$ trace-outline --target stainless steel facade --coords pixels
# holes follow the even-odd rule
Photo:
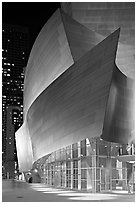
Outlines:
[[[115,30],[120,27],[121,29],[119,40],[117,53],[116,60],[117,65],[122,72],[123,73],[128,77],[133,78],[135,78],[135,2],[62,2],[61,4],[61,8],[70,16],[77,21],[88,28],[100,34],[105,37],[111,34]]]
[[[92,154],[95,158],[89,158],[86,149],[86,161],[93,159],[93,165],[90,166],[90,171],[83,171],[81,167],[83,160],[73,159],[81,157],[78,152],[83,151],[82,156],[85,150],[78,150],[77,145],[81,144],[80,149],[85,144],[87,140],[94,140],[96,145],[98,139],[103,143],[102,138],[106,140],[110,149],[111,145],[109,141],[126,145],[132,138],[131,133],[133,129],[134,119],[133,109],[134,101],[134,84],[133,80],[127,78],[116,66],[115,61],[120,31],[120,29],[118,29],[102,41],[103,37],[95,32],[91,31],[74,20],[62,11],[58,9],[49,20],[40,33],[33,47],[25,74],[24,107],[24,124],[16,134],[16,140],[20,171],[26,171],[32,168],[32,164],[37,166],[40,162],[40,167],[46,164],[40,161],[46,156],[47,168],[47,174],[43,177],[44,170],[39,170],[42,172],[41,176],[46,184],[56,185],[56,180],[63,183],[57,184],[58,186],[82,188],[91,188],[97,191],[97,182],[102,177],[90,179],[84,178],[88,175],[90,176],[99,170],[99,175],[107,172],[112,173],[112,158],[108,166],[103,166],[104,170],[101,170],[101,160],[97,162],[96,157],[101,153]],[[71,157],[73,165],[73,170],[71,164],[67,162],[67,158],[62,155],[58,164],[62,169],[58,170],[66,173],[64,180],[58,180],[55,174],[57,174],[56,165],[56,158],[52,166],[52,157],[47,155],[53,155],[64,149],[66,155],[67,147],[71,149],[72,155]],[[104,177],[109,180],[107,184],[101,183],[106,186],[100,188],[111,189],[116,185],[111,185],[110,181],[112,177]],[[78,181],[79,170],[82,178]],[[99,147],[95,146],[95,151],[99,152]],[[118,148],[115,154],[115,160],[118,153]],[[109,150],[105,155],[110,154],[108,155],[112,156]],[[69,167],[72,170],[69,176]],[[71,183],[69,178],[73,175]],[[52,182],[52,174],[54,174],[54,178]],[[108,159],[106,158],[106,163],[108,163]],[[96,168],[95,172],[92,168]],[[91,151],[93,149],[91,144]]]

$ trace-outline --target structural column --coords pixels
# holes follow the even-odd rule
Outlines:
[[[78,190],[81,190],[81,159],[79,159],[78,162]],[[81,158],[81,153],[80,146],[80,142],[78,142],[78,158]]]
[[[92,192],[96,192],[96,145],[95,141],[91,139],[92,140],[87,140],[87,156],[91,157],[92,163],[91,167],[87,169],[87,190],[92,190]]]

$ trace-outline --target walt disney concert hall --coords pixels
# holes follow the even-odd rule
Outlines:
[[[82,190],[89,190],[92,192],[98,192],[120,188],[125,190],[130,182],[134,190],[135,188],[135,150],[134,127],[134,62],[133,57],[134,51],[134,47],[133,35],[129,42],[122,39],[128,39],[127,35],[121,34],[125,28],[120,19],[120,12],[116,7],[117,3],[66,3],[61,3],[61,8],[54,13],[41,30],[32,48],[25,73],[24,90],[24,122],[22,126],[16,133],[16,142],[19,168],[20,172],[24,172],[26,180],[31,177],[33,182],[40,182],[50,186],[61,187]],[[125,20],[129,18],[127,31],[133,20],[134,3],[121,3],[122,12],[125,12]],[[112,9],[111,15],[115,10],[114,17],[117,13],[118,19],[110,19],[107,12],[108,6]],[[105,35],[99,31],[99,27],[104,21],[107,26]],[[102,23],[98,18],[99,12],[104,12],[104,20]],[[98,25],[98,30],[92,27],[92,23],[96,19]],[[116,25],[110,31],[107,19],[111,20],[111,25]],[[118,22],[122,24],[119,29]],[[92,18],[89,14],[94,14]]]

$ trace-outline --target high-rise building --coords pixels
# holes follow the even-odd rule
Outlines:
[[[2,28],[2,160],[3,176],[14,177],[14,174],[12,166],[18,166],[10,163],[17,163],[17,157],[15,141],[15,133],[22,124],[23,120],[23,100],[24,78],[24,68],[27,63],[29,51],[29,38],[28,29],[24,27],[6,24],[3,23]]]
[[[134,187],[134,162],[135,158],[134,151],[134,137],[132,133],[134,129],[134,80],[126,76],[116,64],[117,50],[120,33],[120,28],[116,30],[105,38],[101,35],[89,29],[66,14],[62,9],[58,9],[52,16],[44,26],[38,36],[31,51],[25,73],[24,90],[24,115],[23,124],[16,133],[16,141],[20,171],[24,172],[26,177],[32,175],[31,181],[36,182],[40,181],[46,184],[60,187],[89,190],[93,192],[98,192],[120,188],[125,190],[130,181]]]

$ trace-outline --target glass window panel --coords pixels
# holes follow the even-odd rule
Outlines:
[[[96,168],[96,180],[100,180],[100,168]]]
[[[76,160],[77,161],[73,161],[73,168],[78,168],[78,161]]]
[[[81,154],[81,155],[86,156],[86,139],[80,142],[81,144],[81,152],[80,150]]]
[[[111,158],[111,164],[112,168],[116,168],[116,158]]]
[[[87,180],[81,180],[81,189],[87,189]]]
[[[66,175],[66,179],[69,180],[71,179],[71,174],[67,174],[69,175]]]
[[[118,171],[116,169],[112,169],[112,179],[116,179],[117,177]]]
[[[73,188],[78,189],[78,180],[73,180]]]
[[[127,155],[128,154],[127,150],[127,146],[128,145],[124,144],[122,146],[122,155]]]
[[[92,157],[88,157],[86,158],[87,162],[87,167],[92,167]]]
[[[103,167],[101,168],[106,167],[106,158],[99,157],[99,167]]]
[[[59,170],[60,172],[61,168],[61,163],[59,161],[57,164],[57,170]]]
[[[60,151],[58,151],[60,150],[56,151],[56,160],[59,160],[60,158]]]
[[[74,169],[73,172],[73,179],[78,179],[78,169]]]
[[[71,185],[71,180],[67,180],[66,183],[66,187],[69,187],[70,189]]]
[[[73,172],[73,174],[78,174],[78,169],[74,169]]]
[[[94,173],[93,169],[87,169],[88,178],[91,180],[94,180]]]
[[[112,180],[112,190],[116,189],[116,180]]]
[[[102,184],[101,185],[101,190],[105,190],[105,183],[104,183]]]
[[[111,156],[117,156],[119,153],[119,146],[117,145],[113,146],[111,146]]]
[[[50,165],[48,165],[48,170],[50,170]]]
[[[106,155],[107,157],[108,153],[108,145],[101,145],[100,143],[99,148],[99,155]]]
[[[87,145],[87,155],[91,156],[92,154],[93,156],[94,151],[93,153],[93,148],[89,145]]]
[[[78,144],[76,143],[72,145],[72,154],[73,158],[77,158],[78,156]]]
[[[69,169],[71,168],[71,163],[72,162],[68,161],[66,163],[66,168]]]
[[[61,152],[61,160],[66,160],[66,151],[64,147],[63,150],[62,148],[60,154]]]
[[[67,179],[71,179],[71,170],[66,170],[66,177]]]
[[[81,168],[86,168],[87,166],[87,158],[82,158],[81,161]]]
[[[96,181],[96,192],[100,192],[100,181]]]
[[[125,179],[127,178],[127,169],[123,168],[125,169],[122,169],[122,178]]]
[[[87,169],[81,169],[81,179],[87,179]]]
[[[70,145],[66,147],[66,159],[71,159],[71,145]]]
[[[62,164],[62,169],[65,170],[66,163],[64,161]]]
[[[105,169],[101,169],[101,182],[102,184],[105,183]]]

